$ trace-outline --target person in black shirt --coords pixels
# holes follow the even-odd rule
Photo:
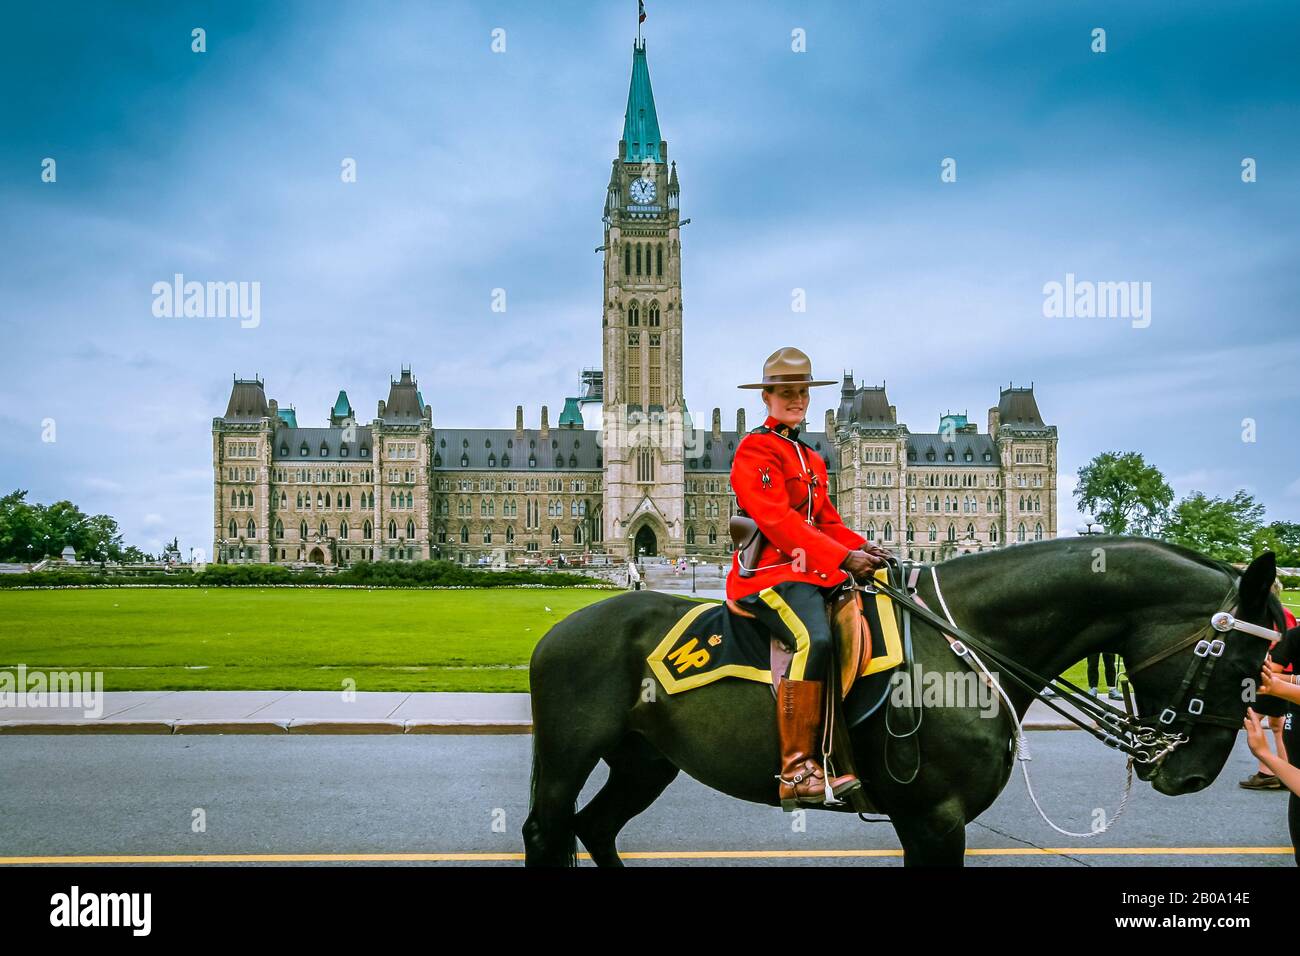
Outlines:
[[[1300,728],[1296,712],[1300,707],[1300,686],[1295,683],[1296,675],[1281,672],[1288,664],[1293,665],[1300,659],[1300,627],[1293,627],[1287,631],[1270,652],[1261,674],[1260,693],[1280,698],[1287,702],[1283,739],[1289,762],[1285,762],[1270,749],[1258,717],[1253,710],[1248,710],[1245,725],[1248,744],[1253,754],[1276,775],[1278,779],[1290,792],[1288,800],[1288,825],[1297,864],[1300,865],[1300,795],[1300,769],[1293,764],[1300,754],[1300,742],[1297,738],[1297,732]]]

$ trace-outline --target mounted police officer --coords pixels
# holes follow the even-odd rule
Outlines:
[[[753,520],[762,536],[761,548],[736,551],[726,583],[727,597],[755,616],[793,650],[788,673],[779,682],[777,708],[781,753],[779,795],[783,808],[834,801],[861,786],[856,776],[844,775],[828,779],[820,758],[827,750],[821,734],[828,668],[837,665],[831,658],[832,638],[826,611],[826,596],[850,576],[869,575],[885,553],[845,526],[827,494],[827,467],[822,457],[799,437],[812,386],[836,384],[813,379],[810,359],[800,349],[786,347],[772,354],[765,362],[763,380],[738,387],[760,389],[768,415],[763,425],[749,432],[737,446],[731,470],[731,485],[742,513]]]

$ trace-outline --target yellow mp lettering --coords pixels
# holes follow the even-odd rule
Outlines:
[[[691,638],[688,642],[682,645],[668,655],[667,659],[675,665],[678,673],[680,674],[693,667],[702,667],[710,661],[710,653],[705,649],[701,648],[696,651],[697,639]]]

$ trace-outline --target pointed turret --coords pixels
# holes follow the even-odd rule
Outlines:
[[[645,41],[634,45],[633,62],[621,148],[624,162],[643,162],[649,160],[657,163],[666,161],[654,102],[645,50]]]
[[[345,390],[340,390],[329,417],[331,427],[342,427],[347,420],[355,420],[354,412]]]

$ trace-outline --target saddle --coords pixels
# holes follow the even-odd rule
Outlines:
[[[846,698],[857,679],[871,664],[873,646],[870,625],[863,612],[862,591],[841,587],[834,591],[826,603],[826,609],[838,656],[840,697]],[[786,671],[793,652],[773,636],[771,640],[772,681],[775,688]],[[730,598],[725,603],[730,612],[742,618],[756,619],[756,615],[742,607]]]

